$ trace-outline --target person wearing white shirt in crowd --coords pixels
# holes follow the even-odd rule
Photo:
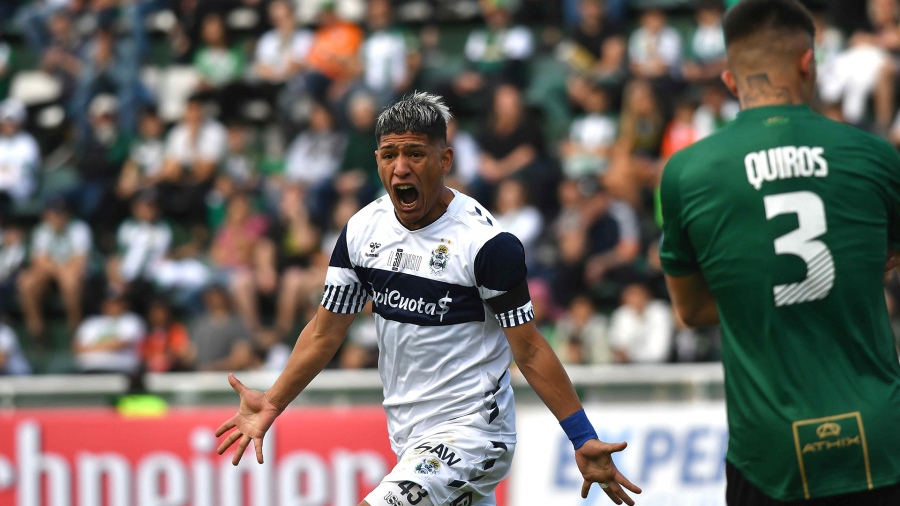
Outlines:
[[[82,293],[92,247],[92,237],[90,229],[87,224],[80,220],[72,218],[64,200],[60,199],[53,199],[45,206],[42,221],[33,232],[29,267],[19,275],[18,284],[22,310],[29,333],[36,337],[41,336],[45,328],[41,308],[41,301],[51,281],[56,281],[65,308],[66,318],[70,330],[75,328],[81,320],[82,312]]]
[[[610,153],[618,135],[619,120],[610,110],[610,101],[609,92],[598,83],[594,83],[584,92],[584,102],[585,114],[574,119],[570,127],[569,137],[560,146],[564,175],[570,179],[577,179],[586,176],[602,175],[608,169]]]
[[[526,265],[530,265],[534,262],[533,253],[536,249],[537,242],[543,229],[544,220],[539,210],[529,201],[525,184],[517,178],[505,179],[499,186],[496,199],[496,212],[495,216],[500,225],[519,239],[523,246],[526,253]]]
[[[322,103],[315,103],[310,114],[310,125],[294,139],[287,149],[284,176],[288,183],[302,185],[305,189],[330,180],[338,171],[346,145],[346,136],[335,128],[335,119],[328,106]]]
[[[166,144],[164,136],[165,126],[157,111],[150,109],[146,109],[141,116],[138,128],[138,137],[131,145],[128,158],[120,174],[116,190],[117,197],[122,200],[128,200],[139,190],[155,185],[160,179],[166,155]]]
[[[718,80],[719,75],[726,67],[726,51],[722,19],[723,13],[721,0],[700,0],[698,3],[695,18],[697,26],[689,41],[687,51],[688,55],[682,69],[683,76],[690,82],[702,82],[712,80]]]
[[[145,324],[136,314],[129,312],[126,300],[122,294],[112,292],[103,300],[102,313],[85,319],[76,331],[73,346],[73,350],[79,370],[86,373],[114,373],[137,374],[141,364],[139,345],[145,333]]]
[[[532,56],[534,49],[534,42],[531,32],[525,26],[510,26],[511,14],[509,10],[509,2],[504,0],[482,1],[482,8],[487,24],[487,29],[473,31],[467,39],[464,50],[465,57],[472,62],[481,63],[488,63],[504,59],[525,61]]]
[[[12,328],[0,321],[0,376],[5,375],[27,375],[31,373],[31,368],[18,342],[18,338]]]
[[[651,79],[663,78],[677,73],[679,69],[682,49],[681,37],[677,30],[668,25],[665,15],[660,9],[648,9],[640,15],[640,27],[631,34],[628,45],[628,55],[632,71],[638,78]]]
[[[172,129],[167,136],[165,159],[163,170],[164,178],[182,178],[188,173],[198,180],[204,180],[214,172],[217,163],[225,153],[227,136],[225,127],[218,121],[207,117],[204,109],[205,103],[200,97],[194,96],[189,99],[184,112],[183,120]]]
[[[368,4],[368,13],[366,21],[369,32],[364,42],[360,53],[363,66],[363,76],[366,87],[376,95],[381,105],[386,105],[409,88],[414,77],[413,67],[416,63],[417,54],[404,33],[392,26],[391,4],[389,0],[370,0]]]
[[[205,222],[205,195],[211,189],[218,164],[225,154],[227,145],[227,133],[225,128],[219,121],[207,117],[204,100],[200,96],[194,95],[187,102],[182,121],[171,130],[167,136],[165,159],[160,178],[162,182],[159,188],[162,194],[161,200],[167,213],[175,217],[190,220],[196,222]]]
[[[609,338],[615,360],[624,363],[659,363],[666,362],[671,352],[674,328],[674,320],[669,303],[659,300],[653,300],[652,295],[647,287],[638,283],[625,286],[621,297],[622,305],[612,312],[609,333]]]
[[[283,0],[274,0],[269,6],[269,15],[273,28],[262,35],[257,44],[254,57],[253,68],[255,75],[263,81],[270,84],[284,84],[291,76],[304,69],[306,57],[312,45],[313,35],[309,30],[298,30],[295,12],[290,2]]]
[[[172,243],[172,231],[168,224],[160,218],[156,192],[152,188],[136,193],[132,207],[132,217],[122,222],[117,231],[118,254],[110,258],[107,263],[107,278],[113,289],[124,290],[128,284],[141,279],[151,281],[155,268],[165,257]]]
[[[4,214],[4,206],[11,202],[20,203],[26,201],[33,193],[37,185],[37,171],[41,162],[39,145],[32,135],[21,128],[27,116],[25,107],[21,102],[15,99],[9,98],[0,103],[0,215]]]

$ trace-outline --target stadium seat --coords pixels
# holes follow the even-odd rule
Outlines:
[[[226,19],[226,23],[229,29],[236,31],[246,31],[251,30],[257,26],[260,21],[257,12],[249,8],[241,8],[233,10],[229,13]]]
[[[353,22],[360,22],[364,19],[366,10],[366,2],[363,0],[335,0],[336,9],[341,18]],[[292,0],[299,21],[303,24],[315,25],[316,17],[321,7],[328,0]]]
[[[168,34],[174,29],[178,22],[176,15],[170,10],[166,9],[151,14],[146,17],[146,27],[149,33],[161,33]]]
[[[165,122],[170,123],[179,120],[182,114],[187,100],[196,88],[200,80],[199,74],[193,67],[185,65],[173,65],[161,71],[155,90],[148,82],[148,87],[156,93],[160,116]]]
[[[62,85],[58,79],[48,73],[38,70],[31,71],[22,71],[17,73],[13,79],[10,92],[10,96],[21,101],[27,106],[52,102],[60,98],[62,90]]]

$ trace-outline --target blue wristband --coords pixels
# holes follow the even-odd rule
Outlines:
[[[587,417],[583,409],[562,420],[560,423],[568,438],[572,443],[576,451],[587,442],[592,439],[599,439],[597,434]]]

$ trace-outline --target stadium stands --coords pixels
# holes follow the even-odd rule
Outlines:
[[[716,329],[684,330],[669,316],[657,251],[659,231],[654,191],[667,156],[726,124],[738,107],[714,80],[725,58],[717,21],[727,5],[716,0],[476,0],[198,1],[139,0],[130,2],[19,2],[14,14],[0,20],[0,100],[24,106],[23,128],[40,146],[40,164],[6,172],[19,153],[0,124],[0,314],[15,332],[34,373],[63,374],[78,370],[72,347],[78,332],[58,287],[50,283],[40,304],[47,325],[26,325],[21,279],[29,267],[42,261],[33,239],[49,202],[64,199],[75,218],[91,227],[91,248],[83,272],[82,314],[93,316],[109,293],[125,296],[132,312],[146,321],[152,300],[163,297],[187,326],[205,316],[200,294],[209,285],[221,286],[245,320],[252,352],[239,363],[249,369],[277,369],[317,300],[331,248],[347,216],[380,193],[371,152],[375,144],[361,104],[374,103],[376,109],[415,89],[444,94],[458,119],[459,153],[471,153],[469,166],[454,168],[448,184],[478,197],[509,229],[523,230],[538,222],[538,233],[529,237],[529,266],[539,324],[565,361],[577,365],[640,361],[620,329],[663,337],[652,362],[715,362],[720,354]],[[900,145],[894,57],[900,50],[878,34],[899,28],[898,14],[811,1],[820,27],[818,42],[824,113],[881,134]],[[168,250],[125,282],[109,270],[122,251],[122,224],[128,221],[133,240],[152,243],[156,236],[134,230],[169,230]],[[335,166],[333,173],[318,179],[294,177],[312,157],[290,162],[291,145],[309,145]],[[373,365],[362,318],[358,338],[345,346],[357,359],[335,361],[334,367]],[[157,192],[162,218],[133,217],[131,199],[150,187]],[[528,200],[511,207],[494,200],[499,188],[523,188]],[[223,20],[224,45],[205,26],[212,16]],[[881,64],[862,77],[853,54]],[[249,199],[248,218],[235,218],[232,202]],[[202,118],[185,122],[189,102],[203,104]],[[30,178],[28,195],[13,194],[14,178]],[[891,303],[900,293],[900,282],[891,278],[886,294]],[[66,250],[66,232],[58,229],[51,242]],[[643,286],[638,302],[624,288]],[[163,132],[154,132],[150,116],[161,119]],[[296,23],[279,23],[285,11]],[[646,318],[646,306],[662,317]],[[501,186],[509,178],[522,184]]]

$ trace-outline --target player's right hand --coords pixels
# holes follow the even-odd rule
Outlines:
[[[641,493],[641,488],[633,484],[619,472],[612,459],[612,454],[624,450],[628,443],[623,442],[612,444],[603,442],[598,439],[593,439],[586,442],[575,453],[577,465],[584,479],[582,490],[582,497],[586,498],[593,482],[599,483],[601,487],[615,504],[625,503],[631,506],[635,504],[624,489],[637,494]]]
[[[263,437],[276,418],[284,410],[270,403],[263,392],[251,389],[242,384],[233,374],[229,374],[228,379],[230,384],[240,396],[240,405],[237,413],[218,428],[215,433],[216,437],[220,437],[233,428],[237,429],[227,436],[217,449],[217,454],[222,455],[235,441],[239,441],[232,463],[236,466],[240,461],[248,444],[253,441],[258,463],[263,464]]]

